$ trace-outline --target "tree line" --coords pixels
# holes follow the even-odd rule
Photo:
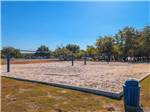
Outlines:
[[[118,31],[115,35],[111,36],[112,35],[103,36],[99,36],[96,41],[95,44],[91,45],[88,45],[86,49],[84,50],[80,49],[80,46],[75,44],[68,44],[65,46],[59,46],[53,51],[50,50],[47,46],[43,45],[42,45],[38,48],[37,48],[36,52],[29,52],[31,53],[22,52],[18,49],[16,49],[12,47],[3,47],[3,49],[1,51],[1,58],[5,58],[6,56],[7,51],[9,48],[10,56],[13,58],[30,58],[28,59],[35,58],[58,58],[61,60],[70,60],[71,56],[73,56],[77,59],[80,60],[85,56],[92,60],[116,61],[132,61],[136,62],[141,61],[141,62],[150,60],[150,26],[145,26],[142,30],[138,30],[132,27],[126,27]]]

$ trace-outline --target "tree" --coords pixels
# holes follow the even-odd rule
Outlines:
[[[122,60],[123,56],[123,46],[116,43],[116,45],[115,43],[112,47],[112,55],[113,55],[115,60]]]
[[[117,33],[115,37],[116,37],[116,40],[117,44],[121,45],[122,47],[123,45],[123,54],[125,58],[129,56],[134,56],[135,47],[136,45],[136,41],[135,41],[137,38],[137,34],[138,34],[136,30],[134,28],[130,27],[126,27],[124,28]]]
[[[97,50],[94,46],[90,45],[91,46],[88,45],[86,49],[86,54],[91,57],[91,58],[95,60],[96,59],[97,51]]]
[[[21,53],[19,49],[16,49],[12,47],[3,47],[1,51],[1,58],[6,58],[7,51],[9,51],[11,59],[12,58],[21,58],[22,57]]]
[[[150,26],[146,26],[143,30],[140,38],[140,42],[139,40],[141,49],[143,51],[143,55],[147,56],[148,58],[150,55]]]
[[[71,55],[71,51],[67,49],[68,48],[61,46],[63,47],[57,47],[54,52],[54,55],[55,57],[60,59],[61,60],[68,60],[70,55]]]
[[[83,55],[84,56],[86,52],[87,51],[81,50],[77,53],[76,54],[76,58],[78,59],[82,59]]]
[[[112,47],[114,44],[114,38],[110,36],[103,36],[105,37],[100,37],[96,40],[96,44],[98,51],[98,53],[102,55],[103,57],[107,58],[108,62],[110,60],[112,53]]]
[[[78,45],[74,44],[68,44],[67,46],[66,44],[66,49],[67,49],[73,53],[75,54],[75,53],[79,52],[80,48]]]
[[[50,58],[50,57],[52,53],[47,46],[43,45],[41,45],[36,51],[35,56],[39,56],[43,58]]]

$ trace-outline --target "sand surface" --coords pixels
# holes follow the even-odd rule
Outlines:
[[[87,62],[87,65],[84,65],[83,62],[76,61],[73,66],[71,66],[71,62],[58,62],[44,63],[24,64],[11,64],[11,72],[7,73],[6,72],[6,65],[3,65],[1,68],[2,75],[13,77],[35,80],[49,82],[58,83],[76,86],[92,88],[105,91],[117,93],[122,91],[122,85],[124,81],[130,78],[134,78],[138,80],[140,80],[147,76],[150,72],[150,64],[144,63],[140,64],[124,63],[116,62],[112,62],[108,64],[105,62]]]

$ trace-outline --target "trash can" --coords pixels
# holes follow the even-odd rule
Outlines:
[[[139,106],[140,108],[139,104],[140,100],[139,102],[140,98],[140,89],[139,82],[137,80],[133,79],[128,79],[130,80],[127,80],[123,86],[123,90],[124,100],[125,112],[138,112]]]

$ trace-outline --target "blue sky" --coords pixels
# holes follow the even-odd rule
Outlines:
[[[2,15],[2,46],[12,46],[16,48],[25,49],[35,50],[38,46],[43,45],[47,45],[50,49],[54,49],[60,45],[65,45],[69,43],[76,44],[80,45],[82,49],[85,49],[87,45],[93,45],[98,37],[99,36],[110,35],[114,35],[120,29],[126,26],[131,26],[141,30],[145,26],[150,24],[149,18],[150,8],[149,9],[150,2],[109,2],[33,2],[2,2],[1,17]]]

